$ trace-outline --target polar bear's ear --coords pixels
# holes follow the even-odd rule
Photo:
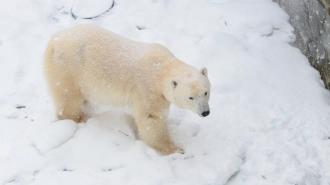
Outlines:
[[[207,69],[204,67],[200,69],[200,73],[205,76],[207,77]]]
[[[174,88],[176,88],[177,84],[178,83],[174,80],[171,81],[171,86]]]

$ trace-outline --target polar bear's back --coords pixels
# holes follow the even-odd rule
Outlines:
[[[81,25],[66,29],[59,32],[53,36],[53,41],[55,52],[59,52],[68,54],[69,53],[74,56],[65,56],[67,57],[71,57],[75,56],[76,57],[71,59],[80,59],[76,62],[89,62],[90,60],[99,61],[108,61],[109,58],[114,59],[110,62],[126,63],[131,62],[129,63],[133,64],[133,62],[138,60],[137,56],[143,56],[147,51],[150,45],[145,43],[137,42],[128,39],[109,31],[102,28],[89,25]],[[121,60],[116,61],[115,59],[120,59]],[[78,56],[81,58],[77,58]]]

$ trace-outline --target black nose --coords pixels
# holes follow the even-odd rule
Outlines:
[[[210,111],[204,111],[202,114],[203,117],[205,117],[209,115],[210,113]]]

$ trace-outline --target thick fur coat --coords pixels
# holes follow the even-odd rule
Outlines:
[[[140,138],[158,152],[164,155],[183,151],[171,141],[167,128],[166,121],[171,102],[181,108],[191,110],[201,116],[206,116],[210,113],[208,103],[210,95],[210,83],[207,77],[207,70],[203,68],[199,70],[177,59],[168,49],[161,45],[136,42],[120,36],[107,30],[91,25],[80,25],[57,32],[50,40],[45,53],[45,72],[56,109],[56,116],[60,119],[71,119],[77,122],[87,121],[88,113],[82,110],[88,99],[103,105],[128,106],[133,108],[135,121],[137,125]]]

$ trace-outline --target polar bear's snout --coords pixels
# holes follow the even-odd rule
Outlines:
[[[210,113],[210,109],[208,103],[204,102],[204,103],[199,104],[197,111],[198,113],[201,117],[205,117],[209,115]]]

